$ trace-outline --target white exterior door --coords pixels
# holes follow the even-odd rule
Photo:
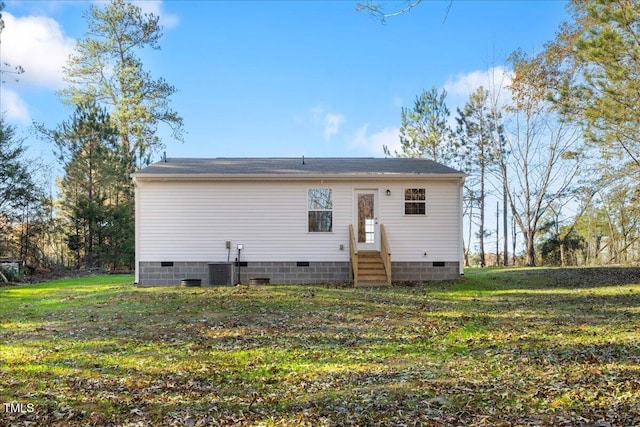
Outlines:
[[[378,190],[356,190],[355,195],[355,230],[357,246],[358,250],[365,250],[380,251],[380,227],[378,221]]]

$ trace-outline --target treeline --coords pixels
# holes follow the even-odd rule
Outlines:
[[[63,71],[67,86],[58,93],[62,102],[73,107],[72,116],[51,130],[42,124],[35,124],[38,135],[50,143],[64,175],[56,181],[56,187],[46,192],[47,184],[38,181],[38,167],[25,158],[24,141],[16,138],[15,129],[0,115],[0,233],[0,257],[18,258],[29,268],[64,266],[80,269],[132,269],[134,264],[134,190],[130,175],[151,160],[164,146],[157,135],[158,124],[164,123],[170,127],[175,138],[182,139],[182,118],[169,107],[169,99],[176,89],[161,78],[154,79],[138,58],[143,49],[159,49],[158,42],[162,34],[158,16],[143,13],[139,7],[121,0],[113,0],[106,5],[92,5],[85,16],[87,21],[87,36],[79,40]]]
[[[635,263],[640,261],[640,193],[638,182],[640,167],[640,94],[640,3],[632,0],[604,1],[574,0],[568,4],[571,20],[560,27],[555,39],[546,44],[540,53],[531,56],[518,50],[509,57],[510,72],[495,68],[488,77],[489,87],[479,87],[455,114],[452,126],[444,89],[433,88],[417,97],[413,107],[402,110],[401,151],[393,154],[401,156],[427,157],[465,171],[469,175],[465,188],[465,216],[469,219],[465,239],[465,264],[470,265],[522,264],[573,265]],[[488,195],[499,200],[501,215],[497,231],[494,217],[490,226],[486,215]],[[517,239],[524,248],[524,253],[515,257]],[[494,241],[489,249],[487,239]]]
[[[467,264],[577,265],[635,263],[640,261],[640,185],[640,1],[572,0],[568,5],[570,17],[539,53],[532,55],[519,51],[508,57],[509,72],[494,68],[487,87],[477,88],[462,107],[452,114],[447,105],[445,89],[433,88],[420,94],[412,107],[401,109],[401,151],[387,155],[429,157],[467,172],[464,203],[467,224],[464,255]],[[79,40],[64,69],[66,87],[59,92],[60,100],[74,109],[70,118],[52,129],[36,124],[37,134],[50,142],[65,173],[53,186],[51,177],[38,171],[38,166],[25,157],[25,147],[12,126],[0,115],[0,257],[17,258],[34,268],[61,265],[77,268],[133,268],[134,256],[134,191],[129,175],[149,162],[164,147],[156,134],[159,124],[167,124],[176,139],[182,139],[182,119],[168,104],[176,88],[145,70],[138,54],[145,49],[158,49],[161,32],[157,16],[142,13],[139,7],[120,0],[113,0],[103,7],[92,4],[87,14],[87,36]],[[500,201],[499,235],[486,215],[488,198]],[[22,69],[2,67],[2,77]]]

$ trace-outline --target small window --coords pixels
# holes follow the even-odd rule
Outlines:
[[[332,194],[332,190],[325,188],[308,189],[308,232],[332,232],[333,225],[332,220],[332,211],[333,207]]]
[[[426,191],[423,187],[422,189],[405,189],[404,198],[404,211],[405,215],[426,215]]]

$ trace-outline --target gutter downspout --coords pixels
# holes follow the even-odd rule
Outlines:
[[[140,285],[140,259],[139,261],[140,253],[140,230],[139,232],[140,224],[140,214],[139,191],[139,185],[134,176],[133,180],[134,186],[134,207],[135,213],[134,222],[135,226],[134,245],[134,253],[135,270],[134,285]]]
[[[462,277],[464,274],[464,242],[463,229],[464,225],[463,220],[463,202],[465,177],[460,177],[459,194],[459,230],[458,228],[459,236],[459,273]]]

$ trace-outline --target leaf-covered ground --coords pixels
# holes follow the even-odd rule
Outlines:
[[[640,269],[526,269],[518,270],[472,270],[459,282],[376,289],[356,289],[326,286],[263,286],[223,288],[134,288],[131,277],[108,276],[51,282],[38,285],[0,288],[0,425],[154,425],[200,426],[219,425],[347,425],[626,426],[640,425]]]

